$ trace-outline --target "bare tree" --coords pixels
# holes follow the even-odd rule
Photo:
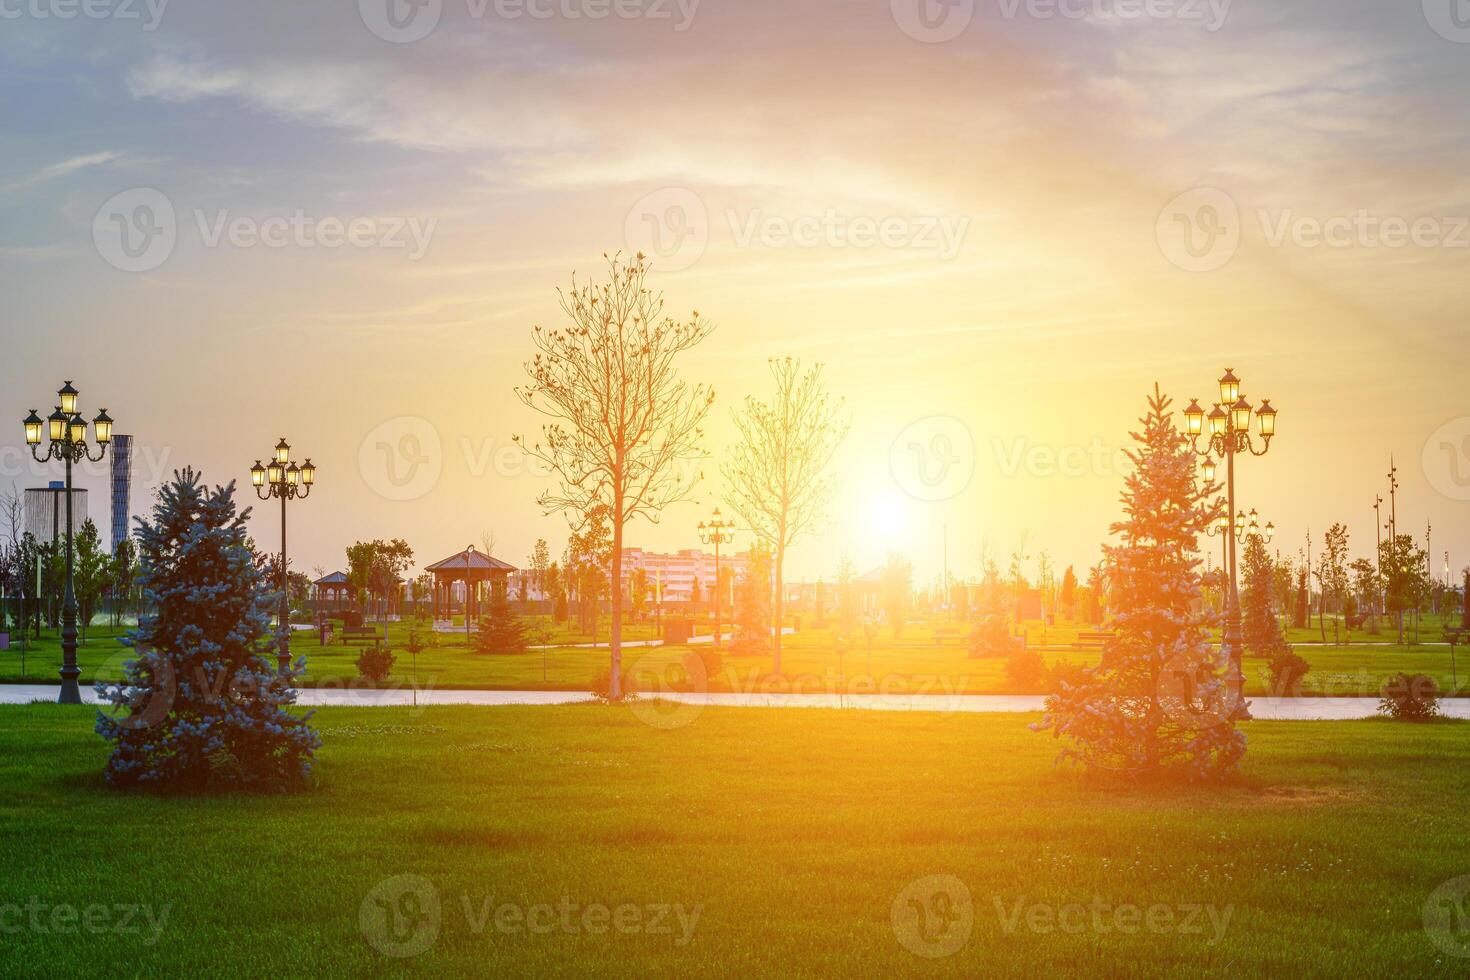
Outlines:
[[[784,561],[788,548],[800,535],[819,529],[837,485],[827,469],[848,428],[840,417],[841,401],[832,402],[823,383],[821,364],[802,372],[800,361],[786,356],[768,362],[777,387],[770,403],[748,396],[743,407],[731,413],[741,438],[722,467],[730,506],[758,537],[774,548],[774,617],[773,672],[780,675],[784,594]]]
[[[483,530],[480,537],[482,551],[486,557],[494,557],[494,553],[498,540],[494,530]]]
[[[618,256],[609,257],[607,281],[578,283],[574,274],[569,291],[559,291],[561,308],[570,323],[563,329],[534,328],[533,337],[538,353],[525,367],[531,383],[516,390],[522,403],[548,417],[540,442],[528,446],[521,435],[515,440],[528,455],[543,462],[559,477],[559,490],[542,493],[540,503],[549,512],[566,512],[575,530],[581,527],[589,515],[604,507],[612,534],[611,573],[610,696],[621,697],[622,553],[626,524],[639,515],[656,524],[664,507],[688,497],[700,473],[687,463],[703,458],[701,426],[715,398],[712,389],[680,380],[675,367],[676,356],[698,345],[713,329],[694,312],[686,323],[663,315],[663,295],[644,288],[649,262],[641,253],[626,263]]]

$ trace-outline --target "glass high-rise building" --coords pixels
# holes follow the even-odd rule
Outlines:
[[[122,541],[130,536],[130,499],[131,475],[132,435],[114,434],[110,451],[111,465],[111,541],[112,551],[115,555]]]

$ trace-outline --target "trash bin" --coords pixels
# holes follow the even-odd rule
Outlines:
[[[693,633],[693,620],[687,619],[669,619],[665,621],[663,632],[664,643],[668,645],[687,645]]]

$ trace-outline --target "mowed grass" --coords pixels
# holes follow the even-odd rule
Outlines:
[[[1003,659],[971,659],[963,637],[969,626],[911,624],[896,639],[886,626],[853,638],[842,653],[832,629],[808,629],[785,638],[782,677],[772,676],[770,656],[730,656],[727,648],[721,670],[707,681],[710,691],[795,691],[815,693],[1041,694],[1046,687],[1020,688],[1008,680]],[[387,642],[398,659],[384,687],[587,691],[608,664],[608,650],[564,646],[512,656],[482,655],[469,647],[462,634],[432,634],[433,646],[419,654],[416,666],[406,647],[409,623],[390,623]],[[1431,675],[1446,694],[1470,694],[1470,650],[1437,645],[1406,646],[1360,642],[1350,645],[1296,647],[1312,666],[1301,691],[1308,696],[1378,697],[1386,680],[1399,672]],[[322,645],[316,633],[297,632],[293,637],[293,657],[306,657],[308,687],[362,687],[355,663],[363,646]],[[625,664],[647,680],[649,689],[695,689],[681,668],[687,649],[678,646],[665,648],[628,647],[624,654]],[[50,634],[27,654],[23,671],[18,646],[0,655],[0,683],[55,683],[60,659],[59,642]],[[131,655],[118,641],[125,631],[96,627],[79,654],[83,684],[100,677],[115,679]],[[1043,629],[1035,623],[1025,626],[1030,643],[1042,650],[1047,663],[1096,664],[1098,648],[1075,646],[1079,627],[1070,623]],[[1247,695],[1275,695],[1265,660],[1246,657]],[[655,632],[648,623],[629,628],[629,637],[645,639]]]
[[[175,798],[113,792],[99,779],[107,749],[91,731],[92,711],[44,705],[0,709],[0,904],[147,906],[162,929],[61,936],[29,925],[0,935],[0,975],[90,976],[601,975],[810,976],[1463,975],[1469,961],[1445,955],[1424,930],[1423,909],[1438,885],[1470,871],[1463,843],[1470,834],[1470,727],[1459,724],[1249,722],[1250,749],[1238,783],[1218,789],[1136,789],[1096,783],[1054,763],[1055,740],[1026,730],[1029,717],[708,708],[684,728],[659,730],[625,707],[321,709],[314,720],[323,737],[318,788],[289,796]],[[927,960],[907,950],[894,926],[894,901],[931,900],[931,875],[953,876],[968,891],[971,932],[930,931],[953,954]],[[402,875],[426,879],[440,905],[432,942],[420,956],[392,960],[365,938],[361,917],[381,897],[404,913],[402,939],[430,936],[422,906],[403,904]],[[1043,931],[1045,911],[1097,905],[1171,909],[1173,925],[1164,931],[1104,927]],[[580,915],[589,906],[698,910],[690,938],[670,911],[670,931],[592,934]],[[569,905],[578,911],[545,934],[481,923],[485,909]]]

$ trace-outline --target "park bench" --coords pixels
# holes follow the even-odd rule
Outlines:
[[[934,632],[935,639],[937,644],[942,645],[946,639],[959,639],[961,636],[961,630],[957,627],[937,627]]]
[[[341,632],[341,636],[343,645],[354,645],[358,643],[370,643],[376,647],[381,645],[382,638],[373,627],[356,627],[344,626]]]
[[[1452,649],[1462,643],[1470,643],[1470,629],[1462,627],[1444,627],[1444,640],[1450,645]]]
[[[1361,615],[1345,615],[1344,619],[1346,627],[1349,631],[1361,629],[1370,617],[1366,614]]]
[[[1077,634],[1077,638],[1074,644],[1075,647],[1103,646],[1106,642],[1115,638],[1116,634],[1110,631],[1082,631]]]

